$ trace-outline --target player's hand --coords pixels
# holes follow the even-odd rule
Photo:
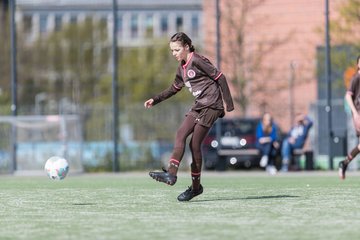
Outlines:
[[[153,104],[154,100],[152,98],[150,99],[146,101],[145,100],[144,106],[145,108],[149,108],[153,106]]]

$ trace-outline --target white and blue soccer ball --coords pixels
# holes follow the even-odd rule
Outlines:
[[[52,156],[54,157],[51,157],[47,160],[44,168],[49,178],[55,180],[62,180],[65,178],[69,171],[69,165],[66,159],[61,157],[56,156]]]

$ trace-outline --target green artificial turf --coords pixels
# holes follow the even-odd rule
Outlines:
[[[360,179],[358,175],[350,176],[344,181],[339,180],[336,174],[311,173],[281,174],[272,177],[264,173],[240,172],[220,173],[203,172],[202,181],[204,193],[189,202],[178,202],[176,198],[190,183],[190,173],[181,173],[175,186],[168,186],[153,180],[145,173],[134,173],[80,175],[68,176],[64,181],[53,181],[44,176],[29,177],[21,176],[0,176],[0,239],[153,239],[215,239],[317,239],[360,239],[360,231],[358,227],[360,220]]]

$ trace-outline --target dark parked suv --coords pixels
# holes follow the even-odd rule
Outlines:
[[[224,119],[218,119],[203,142],[202,149],[205,169],[226,170],[228,167],[233,168],[250,168],[259,166],[260,157],[259,152],[255,147],[256,135],[256,129],[259,119],[257,118],[226,118]]]

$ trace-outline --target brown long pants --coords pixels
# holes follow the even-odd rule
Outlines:
[[[169,166],[169,172],[176,176],[178,167],[183,157],[185,150],[186,140],[189,135],[192,134],[191,139],[189,145],[191,151],[192,157],[191,172],[198,175],[201,171],[202,163],[202,159],[201,146],[202,142],[206,136],[210,128],[202,125],[198,123],[198,121],[195,117],[190,114],[188,114],[185,118],[178,130],[177,130],[175,139],[175,143]]]
[[[191,151],[192,157],[191,169],[192,185],[192,189],[199,189],[200,185],[200,181],[202,165],[202,160],[201,145],[209,130],[214,123],[218,118],[218,117],[223,116],[224,110],[213,109],[209,108],[206,108],[199,111],[190,111],[186,116],[184,120],[181,125],[177,131],[175,140],[175,144],[171,158],[169,162],[169,166],[168,170],[170,174],[176,175],[181,161],[183,157],[185,149],[186,140],[189,135],[192,134],[191,139],[189,145]]]

